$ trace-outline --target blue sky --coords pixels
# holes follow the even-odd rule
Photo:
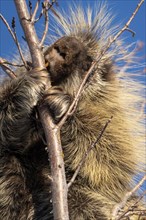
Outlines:
[[[107,3],[112,10],[115,15],[115,22],[117,23],[122,22],[123,26],[124,25],[131,15],[136,7],[137,3],[138,4],[139,0],[106,0]],[[145,3],[144,3],[138,12],[138,13],[132,22],[130,26],[131,29],[136,32],[136,34],[134,38],[132,38],[130,33],[129,32],[125,32],[123,37],[125,37],[128,42],[140,41],[145,42],[146,33],[145,14],[146,16],[145,7]],[[10,52],[15,53],[16,48],[14,43],[7,29],[4,24],[0,21],[0,55],[5,58],[12,54]],[[16,23],[17,33],[20,42],[23,42],[22,37],[23,33],[20,27],[16,12],[15,6],[13,0],[1,0],[0,3],[0,10],[1,12],[7,20],[10,25],[11,23],[13,15],[16,19],[17,25]],[[75,0],[75,2],[82,2],[83,6],[84,6],[88,3],[92,7],[94,7],[95,3],[102,2],[104,1],[100,0]],[[72,3],[74,1],[72,0],[58,0],[59,6],[60,7],[64,8],[66,7],[68,3]],[[145,49],[144,46],[140,53],[141,53],[142,56],[145,55]],[[36,0],[32,0],[32,4],[35,5]]]

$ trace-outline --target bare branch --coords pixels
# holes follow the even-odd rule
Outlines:
[[[55,2],[56,4],[56,0],[53,0],[52,3],[48,3],[50,2],[47,0],[45,0],[44,3],[44,13],[43,13],[45,17],[45,28],[41,41],[39,46],[42,47],[47,35],[48,31],[49,23],[49,19],[48,12],[53,6]]]
[[[52,187],[53,207],[54,219],[56,220],[60,219],[61,220],[69,220],[68,214],[67,193],[67,185],[65,179],[65,173],[62,148],[60,138],[60,133],[58,127],[53,123],[52,118],[48,115],[48,111],[42,106],[41,105],[39,109],[41,121],[43,124],[43,126],[45,133],[49,155],[51,168],[52,183]]]
[[[9,68],[5,62],[5,60],[1,58],[0,59],[0,65],[4,72],[12,78],[15,78],[16,76],[17,75],[13,72],[15,71],[13,71]]]
[[[6,26],[12,37],[14,41],[15,43],[16,41],[15,36],[8,23],[5,18],[4,18],[2,14],[0,14],[0,17]]]
[[[21,50],[20,45],[18,41],[18,40],[15,28],[15,19],[13,16],[12,25],[13,31],[15,38],[15,42],[19,52],[21,58],[24,65],[27,70],[28,70],[28,67],[23,55]]]
[[[40,20],[42,16],[44,13],[44,3],[42,3],[42,10],[38,18],[32,21],[33,24]]]
[[[134,212],[140,211],[139,212],[143,213],[143,211],[145,211],[146,213],[146,210],[137,210],[135,208],[137,205],[141,200],[144,196],[145,194],[146,196],[146,191],[144,191],[141,196],[139,196],[135,203],[130,205],[118,218],[117,220],[119,220],[123,218],[124,217],[126,217],[132,214],[133,216]],[[137,214],[139,215],[138,212]]]
[[[44,12],[43,13],[45,17],[45,29],[40,43],[40,47],[42,47],[44,42],[46,38],[46,36],[48,32],[49,19],[48,12],[53,6],[56,1],[57,0],[52,1],[52,3],[48,3],[50,2],[47,0],[45,0],[44,3]]]
[[[17,67],[24,67],[24,65],[22,64],[18,64],[7,61],[7,60],[0,57],[0,64],[6,64]]]
[[[16,35],[16,32],[13,33],[13,32],[10,27],[8,23],[4,17],[3,18],[2,14],[0,14],[0,17],[6,26],[12,37],[17,47],[21,58],[24,64],[24,65],[26,68],[27,70],[27,65],[23,56],[23,54],[19,43]]]
[[[133,205],[131,205],[131,207],[134,206],[133,207],[137,205],[146,194],[146,189],[139,197]]]
[[[32,58],[33,67],[36,68],[45,69],[45,65],[44,58],[42,53],[41,48],[38,47],[39,43],[39,41],[33,25],[30,20],[30,16],[26,5],[26,2],[23,0],[17,1],[19,0],[14,0],[17,8],[17,10],[20,20],[22,26],[25,34],[25,38],[27,39],[28,44]]]
[[[49,22],[48,9],[47,5],[49,4],[45,4],[44,14],[45,18],[45,28],[41,41],[39,46],[42,47],[44,42],[46,38],[47,32],[48,32]]]
[[[128,29],[130,24],[134,18],[139,9],[144,2],[144,0],[141,0],[137,6],[135,10],[130,18],[123,28],[119,31],[115,37],[113,38],[112,43],[126,30]]]
[[[30,11],[30,15],[32,15],[32,4],[31,0],[29,0],[29,5]]]
[[[42,10],[38,18],[37,19],[33,18],[35,19],[31,21],[34,23],[35,23],[39,20],[40,20],[42,16],[45,12],[45,10],[44,10],[46,6],[48,7],[47,11],[51,9],[51,10],[57,17],[57,14],[53,8],[52,9],[53,6],[56,2],[56,0],[53,0],[51,4],[49,1],[50,0],[44,0],[44,2],[42,4]]]
[[[132,216],[136,217],[134,216],[140,217],[138,216],[142,217],[145,217],[146,215],[146,210],[135,210],[133,211],[128,211],[130,212],[126,214],[128,215],[124,215],[126,216],[124,217],[120,218],[123,219],[124,218],[124,220],[125,220],[125,217],[128,218],[126,219],[130,219],[128,217]],[[141,219],[145,220],[143,218]],[[140,219],[140,218],[139,217],[139,219]]]
[[[132,37],[134,37],[136,33],[132,30],[129,28],[124,29],[132,33]]]
[[[94,61],[91,66],[90,68],[85,75],[85,76],[78,90],[77,94],[76,94],[74,99],[67,112],[64,116],[60,121],[58,124],[58,125],[61,129],[62,126],[65,122],[68,117],[68,116],[72,115],[75,110],[75,109],[77,105],[82,92],[85,84],[89,76],[94,68],[96,64],[96,61]]]
[[[128,199],[142,186],[146,179],[146,174],[139,182],[130,192],[126,193],[125,197],[124,198],[121,203],[117,204],[113,211],[113,217],[116,217],[119,211],[124,207],[127,202]],[[116,219],[119,220],[120,220],[122,216],[123,218],[124,214],[121,215],[121,216]]]
[[[54,15],[60,19],[60,18],[59,14],[55,11],[53,7],[50,8],[50,9]]]
[[[66,219],[64,220],[69,220],[68,210],[67,195],[67,187],[66,183],[64,163],[62,155],[63,155],[61,144],[60,135],[60,131],[56,125],[54,123],[52,118],[49,114],[48,109],[45,108],[47,107],[42,105],[38,107],[38,108],[42,124],[45,134],[47,142],[47,145],[49,153],[51,170],[52,180],[52,189],[53,207],[54,219],[56,220],[60,219],[61,220]],[[29,47],[32,58],[32,63],[34,68],[39,70],[41,71],[45,71],[48,76],[48,72],[46,71],[44,57],[41,48],[37,45],[39,45],[39,41],[33,24],[32,24],[25,0],[15,0],[15,3],[20,21],[25,34],[26,39]],[[48,83],[49,85],[47,86],[50,86],[50,82]]]
[[[40,0],[37,0],[37,2],[33,13],[31,17],[31,22],[34,23],[37,11],[38,11],[39,3],[40,5]]]
[[[81,168],[85,162],[87,157],[88,157],[88,156],[90,152],[96,145],[100,140],[102,137],[107,127],[111,121],[113,117],[112,115],[111,117],[106,123],[98,136],[94,143],[92,143],[92,144],[87,150],[83,156],[82,159],[79,164],[77,169],[76,170],[69,183],[68,184],[68,188],[71,186],[78,174]]]

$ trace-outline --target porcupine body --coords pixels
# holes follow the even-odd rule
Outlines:
[[[133,80],[128,74],[124,72],[125,67],[120,67],[115,63],[120,62],[124,65],[133,55],[128,53],[128,46],[126,50],[121,41],[117,40],[107,53],[97,63],[85,86],[77,107],[73,115],[67,119],[61,131],[61,138],[64,155],[67,181],[69,181],[86,151],[96,139],[108,119],[112,116],[114,117],[94,149],[89,154],[76,179],[70,188],[68,196],[70,220],[105,220],[110,219],[114,206],[121,201],[124,196],[131,188],[131,183],[134,176],[138,174],[144,153],[142,150],[143,146],[143,126],[138,120],[138,115],[139,107],[142,103],[141,92],[143,88],[141,84]],[[47,152],[45,151],[44,136],[42,127],[38,117],[36,108],[37,104],[44,94],[44,88],[47,82],[46,77],[32,70],[28,73],[23,73],[15,79],[6,82],[1,86],[0,97],[0,141],[1,145],[0,158],[1,173],[0,186],[0,215],[3,220],[49,220],[53,219],[50,183]],[[92,61],[96,60],[117,30],[117,27],[110,28],[111,22],[110,14],[106,13],[103,5],[96,14],[89,10],[85,13],[79,6],[75,10],[70,9],[69,17],[65,14],[58,12],[59,18],[55,18],[58,32],[58,37],[52,45],[47,47],[44,54],[48,70],[50,74],[52,86],[45,95],[48,108],[57,123],[67,110],[83,79],[84,75],[91,65]],[[92,20],[93,14],[95,18]]]

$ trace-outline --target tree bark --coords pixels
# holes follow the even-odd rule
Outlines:
[[[60,128],[55,124],[54,124],[53,120],[45,106],[44,107],[43,105],[38,108],[41,120],[44,130],[47,142],[47,146],[49,154],[51,170],[52,182],[52,191],[53,209],[54,219],[57,220],[69,220],[68,210],[67,195],[67,187],[65,175],[65,170],[64,166],[63,155],[60,138]],[[24,31],[25,37],[29,47],[32,59],[33,68],[35,68],[44,71],[45,69],[45,63],[41,48],[38,46],[40,43],[37,36],[34,26],[31,22],[31,20],[25,0],[14,0],[19,18],[23,29]],[[51,84],[49,81],[49,86],[51,86]],[[49,217],[49,212],[48,215]]]

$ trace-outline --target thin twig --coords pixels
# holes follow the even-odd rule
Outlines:
[[[49,20],[48,11],[52,8],[56,1],[57,0],[52,1],[52,3],[48,2],[48,0],[45,0],[44,3],[44,9],[45,23],[45,28],[41,41],[39,46],[42,47],[47,35],[48,31],[49,24]]]
[[[45,4],[44,14],[45,18],[45,27],[44,32],[42,38],[40,42],[40,45],[38,46],[42,47],[44,42],[46,38],[46,36],[48,32],[49,22],[48,9],[47,4]]]
[[[27,70],[27,65],[23,56],[23,54],[19,43],[16,35],[16,32],[13,32],[10,27],[8,23],[2,14],[0,14],[0,18],[1,18],[3,22],[6,26],[12,37],[17,47],[21,58],[24,64],[24,65],[26,68]]]
[[[129,28],[124,29],[132,33],[132,37],[134,37],[136,33],[132,30]]]
[[[28,70],[28,67],[24,57],[19,43],[18,40],[15,27],[15,20],[13,16],[13,22],[12,20],[13,24],[13,31],[15,38],[15,42],[19,52],[21,58],[25,68]]]
[[[142,220],[142,219],[145,220],[143,218],[141,219],[141,217],[144,217],[144,215],[146,216],[146,215],[145,215],[146,213],[145,214],[144,213],[140,213],[138,217],[138,220]]]
[[[129,212],[140,211],[145,211],[143,210],[136,210],[134,209],[144,196],[145,196],[146,192],[146,191],[144,191],[141,196],[139,196],[137,200],[136,200],[134,204],[132,204],[119,216],[117,220],[119,220],[123,218],[123,217],[127,217],[129,214]]]
[[[7,64],[6,64],[4,59],[0,58],[0,65],[4,72],[8,75],[9,75],[10,78],[15,78],[16,76],[15,72],[9,68]]]
[[[146,189],[138,198],[132,206],[131,204],[131,207],[135,207],[141,200],[146,194]]]
[[[60,121],[58,124],[58,127],[60,127],[60,129],[65,122],[68,117],[68,116],[72,115],[75,110],[75,109],[77,105],[82,92],[85,84],[89,76],[94,68],[96,64],[96,61],[94,61],[91,66],[90,68],[85,75],[81,84],[76,95],[75,96],[75,97],[69,108],[67,112],[64,116]]]
[[[16,43],[16,41],[15,36],[8,23],[2,14],[0,14],[0,18],[1,18],[3,22],[6,26],[12,37],[15,43]]]
[[[68,188],[70,187],[75,180],[75,179],[77,176],[81,168],[85,162],[87,157],[88,157],[88,156],[90,152],[96,145],[99,141],[103,135],[107,127],[111,121],[113,117],[112,115],[111,117],[105,124],[103,128],[100,133],[96,139],[94,143],[91,144],[91,145],[87,150],[83,156],[80,162],[79,163],[79,164],[76,170],[68,184]]]
[[[7,61],[7,60],[0,57],[0,64],[7,64],[11,66],[18,67],[24,67],[24,65],[22,64],[18,64]]]
[[[56,14],[58,14],[54,12],[56,11],[52,8],[53,6],[56,2],[56,0],[52,1],[52,3],[49,2],[49,0],[44,0],[44,2],[42,4],[42,10],[38,18],[34,20],[33,19],[33,23],[35,23],[39,20],[40,20],[45,11],[44,9],[47,5],[48,9],[46,10],[50,10],[51,9],[54,14]],[[44,8],[44,6],[45,6],[45,7]],[[58,15],[56,15],[56,16],[57,16]]]
[[[40,20],[42,16],[44,13],[44,3],[42,3],[42,9],[40,14],[38,18],[34,20],[33,19],[33,23],[35,23]]]
[[[30,12],[30,16],[32,16],[32,2],[29,0],[29,4]]]
[[[130,18],[123,28],[118,32],[112,40],[110,38],[108,43],[105,47],[101,53],[97,58],[95,61],[93,61],[91,66],[87,72],[86,73],[82,82],[74,99],[67,112],[58,124],[58,125],[61,129],[62,126],[65,122],[69,115],[70,116],[75,110],[75,108],[77,105],[82,92],[85,84],[89,76],[92,72],[95,66],[103,57],[109,49],[111,46],[124,31],[127,30],[130,24],[134,18],[140,7],[144,1],[145,0],[141,0],[139,4],[137,6],[135,10]]]
[[[45,64],[44,57],[43,57],[41,48],[38,47],[39,43],[39,41],[37,35],[35,31],[34,25],[31,23],[30,19],[30,15],[28,11],[26,4],[25,0],[14,0],[14,1],[17,7],[17,3],[20,7],[18,12],[18,16],[19,14],[21,15],[20,20],[22,26],[24,31],[25,37],[27,40],[27,41],[30,51],[32,58],[32,63],[34,68],[45,69]],[[27,11],[23,10],[23,6],[26,10]],[[20,3],[22,3],[22,6],[20,6]]]
[[[137,6],[135,10],[130,18],[123,28],[117,33],[117,36],[116,34],[112,41],[111,43],[112,43],[126,30],[128,30],[130,24],[134,18],[139,9],[144,2],[144,0],[141,0]]]
[[[57,5],[57,0],[52,0],[52,2],[51,4],[49,0],[47,0],[49,5],[49,6],[48,10],[50,10],[56,2]]]
[[[61,19],[59,15],[54,9],[52,6],[50,9],[54,15],[60,19]]]
[[[146,179],[146,174],[139,182],[130,192],[126,193],[125,197],[124,198],[121,203],[117,204],[114,209],[113,212],[113,217],[116,217],[119,211],[124,207],[127,202],[128,199],[140,188],[145,181]],[[120,218],[124,215],[122,214],[121,216],[117,218],[117,220],[122,219]]]
[[[35,22],[35,18],[37,13],[40,2],[40,0],[37,0],[37,2],[33,13],[31,17],[31,22],[34,23]]]
[[[135,211],[131,211],[124,217],[128,217],[137,215],[137,216],[141,215],[141,217],[144,216],[142,217],[146,217],[146,210],[133,210]],[[125,220],[125,218],[123,219]]]

